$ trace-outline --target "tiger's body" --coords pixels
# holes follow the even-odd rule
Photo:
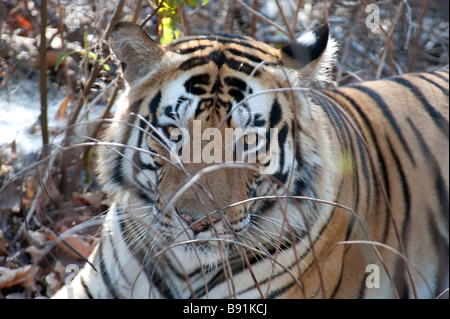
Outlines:
[[[125,65],[124,77],[130,85],[129,104],[120,109],[106,135],[107,144],[100,153],[99,174],[105,190],[116,202],[107,214],[99,245],[90,258],[97,271],[88,265],[66,286],[57,293],[56,298],[351,298],[436,297],[447,288],[449,280],[448,199],[449,154],[448,129],[448,71],[412,74],[313,93],[302,88],[317,79],[324,79],[336,49],[326,27],[318,28],[279,50],[249,39],[225,36],[181,38],[165,48],[153,43],[139,27],[125,23],[114,28],[111,40],[112,50]],[[224,146],[227,129],[256,128],[278,133],[242,137],[245,157],[264,140],[267,146],[278,145],[269,162],[235,163],[238,156]],[[170,150],[178,140],[169,140],[175,128],[181,128],[195,136],[196,125],[207,136],[182,161]],[[174,152],[181,156],[188,144]],[[223,165],[230,154],[234,162]],[[261,172],[269,166],[273,168],[267,175]],[[196,162],[198,152],[207,156]],[[209,158],[213,149],[214,161]],[[196,143],[190,135],[187,140]]]

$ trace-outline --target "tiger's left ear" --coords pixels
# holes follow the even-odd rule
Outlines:
[[[288,44],[282,49],[282,62],[289,67],[299,71],[302,80],[308,83],[317,80],[328,80],[328,72],[333,66],[333,62],[337,48],[335,40],[329,36],[329,28],[327,24],[324,24],[304,34],[294,41]]]

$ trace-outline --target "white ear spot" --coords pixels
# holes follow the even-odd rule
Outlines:
[[[312,46],[317,42],[317,38],[314,32],[312,31],[310,31],[300,37],[296,40],[300,45],[307,46],[307,47]]]

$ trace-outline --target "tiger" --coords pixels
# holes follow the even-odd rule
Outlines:
[[[223,34],[182,37],[165,46],[155,43],[142,28],[130,22],[120,22],[113,29],[109,42],[112,51],[120,63],[128,91],[126,102],[119,106],[98,147],[98,177],[105,192],[114,202],[106,214],[99,243],[89,258],[89,263],[53,298],[290,298],[294,299],[327,298],[425,298],[448,297],[449,271],[449,122],[448,69],[408,74],[336,87],[319,88],[313,83],[329,81],[336,55],[337,43],[330,34],[328,23],[317,27],[282,47],[274,47],[250,38]]]

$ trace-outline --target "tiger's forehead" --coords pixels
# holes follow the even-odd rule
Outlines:
[[[158,126],[171,125],[185,128],[191,120],[211,121],[211,125],[220,122],[226,117],[237,127],[245,127],[249,125],[262,126],[274,122],[269,119],[273,105],[277,106],[279,101],[276,95],[272,93],[251,96],[256,93],[273,88],[278,88],[284,86],[274,72],[279,67],[281,55],[280,51],[267,45],[248,38],[239,38],[221,35],[195,36],[178,39],[167,46],[166,50],[172,53],[167,55],[168,59],[158,73],[153,74],[140,84],[137,96],[149,99],[149,87],[153,97],[147,103],[150,107],[152,118]],[[265,65],[261,62],[275,62],[275,65]],[[244,101],[244,97],[253,96]]]
[[[185,123],[188,119],[209,118],[214,117],[223,118],[246,96],[264,89],[263,83],[269,83],[270,79],[264,79],[264,66],[258,67],[261,62],[268,61],[277,61],[280,55],[279,50],[247,38],[239,38],[222,35],[214,35],[210,36],[199,36],[185,37],[173,42],[166,49],[175,53],[177,57],[167,66],[173,70],[167,76],[159,78],[166,83],[161,86],[161,99],[158,105],[158,118],[166,124],[170,123],[176,118]],[[256,97],[239,106],[230,117],[241,124],[247,122],[256,115],[263,113],[268,113],[272,98],[268,95]],[[155,84],[151,80],[148,85]]]
[[[228,51],[237,55],[243,55],[250,54],[258,58],[258,60],[278,60],[280,57],[280,51],[270,46],[252,39],[248,38],[224,35],[212,35],[208,36],[194,36],[184,37],[173,42],[167,47],[167,49],[183,55],[196,53],[199,54],[213,50],[217,50]]]

